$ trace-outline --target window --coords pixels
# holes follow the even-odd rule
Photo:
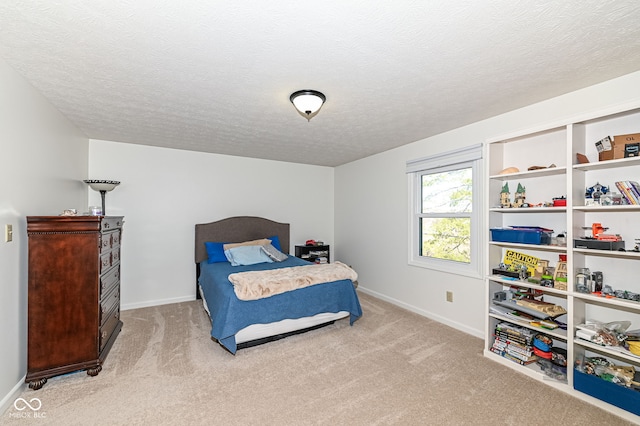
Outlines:
[[[407,172],[409,177],[410,203],[410,235],[409,264],[454,273],[477,277],[481,276],[479,258],[481,210],[481,171],[482,145],[476,145],[467,148],[407,162]]]

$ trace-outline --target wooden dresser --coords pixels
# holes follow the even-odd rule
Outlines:
[[[28,319],[27,370],[26,381],[32,389],[40,389],[49,377],[85,369],[89,375],[94,376],[100,372],[104,361],[123,325],[120,319],[120,241],[124,217],[106,216],[28,216],[27,223],[29,256],[28,271]]]

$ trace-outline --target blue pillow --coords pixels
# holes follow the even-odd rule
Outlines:
[[[226,257],[232,266],[250,265],[262,263],[272,263],[273,261],[262,249],[263,246],[257,245],[253,245],[251,246],[241,246],[232,248],[224,251]]]
[[[208,258],[208,263],[228,262],[228,261],[225,255],[223,247],[225,243],[221,242],[205,242],[206,249]]]
[[[277,249],[278,251],[282,252],[282,251],[280,243],[279,238],[276,234],[275,236],[268,237],[269,240],[271,240],[271,245]]]

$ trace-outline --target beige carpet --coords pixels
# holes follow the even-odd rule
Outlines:
[[[208,320],[198,301],[127,311],[123,313],[124,327],[99,376],[91,378],[82,372],[51,379],[40,391],[26,389],[21,396],[27,400],[36,397],[41,400],[40,418],[17,418],[18,412],[13,406],[0,417],[0,424],[113,425],[149,424],[266,425],[535,425],[619,425],[628,424],[617,417],[530,379],[483,357],[480,340],[361,293],[364,316],[351,327],[345,320],[326,328],[230,354],[210,339]]]

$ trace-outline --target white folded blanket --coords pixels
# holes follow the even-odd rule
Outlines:
[[[317,284],[349,279],[353,281],[357,281],[357,273],[350,267],[340,262],[326,264],[298,266],[271,270],[242,272],[230,274],[228,278],[233,285],[237,297],[242,300],[255,300],[268,297],[289,291]]]

